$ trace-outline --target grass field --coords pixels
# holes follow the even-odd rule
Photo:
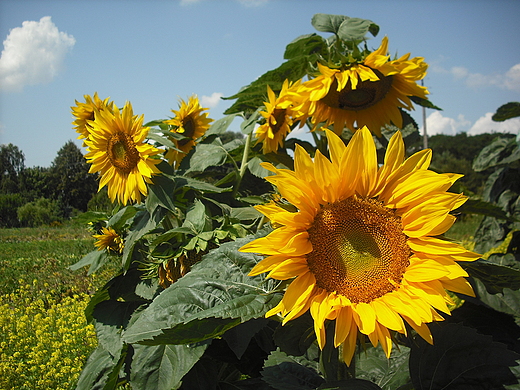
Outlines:
[[[97,344],[93,326],[86,324],[83,312],[91,294],[112,276],[116,268],[115,264],[93,277],[88,277],[85,269],[72,272],[66,268],[94,249],[94,240],[84,225],[68,224],[63,226],[34,228],[0,229],[0,264],[2,271],[0,275],[0,390],[37,389],[73,389],[86,359]],[[456,223],[448,233],[449,237],[461,242],[468,247],[472,247],[472,238],[481,218],[476,216],[468,216]]]

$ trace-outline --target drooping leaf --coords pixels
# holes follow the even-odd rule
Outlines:
[[[211,135],[218,135],[223,133],[226,132],[229,127],[236,117],[238,115],[234,114],[231,114],[219,119],[212,123],[208,130],[206,131],[205,136],[205,137],[209,137]]]
[[[408,369],[409,357],[410,349],[401,345],[393,348],[389,359],[387,358],[382,347],[368,348],[365,352],[361,353],[356,361],[356,377],[368,380],[376,384],[384,390],[395,390],[411,381]]]
[[[195,200],[188,210],[182,227],[189,228],[192,232],[196,234],[200,233],[204,231],[206,227],[208,222],[208,218],[206,214],[206,209],[203,203],[199,200]]]
[[[410,364],[410,374],[415,390],[440,389],[460,390],[465,389],[501,389],[503,385],[516,384],[517,380],[508,367],[517,365],[516,361],[520,356],[507,348],[504,344],[494,342],[491,337],[477,333],[474,329],[459,324],[445,323],[432,323],[430,328],[434,342],[432,346],[418,336],[411,345]]]
[[[468,199],[462,206],[457,209],[457,213],[458,212],[465,214],[472,214],[483,215],[505,220],[512,222],[516,222],[515,218],[508,216],[506,212],[500,207],[492,203],[476,199]]]
[[[90,265],[88,272],[88,275],[90,275],[97,271],[100,267],[108,261],[109,257],[105,251],[94,250],[90,252],[77,262],[74,264],[68,267],[70,270],[75,271],[88,265]]]
[[[256,318],[243,323],[235,327],[228,330],[222,337],[239,360],[242,357],[254,335],[267,324],[269,320],[265,318]]]
[[[483,148],[477,157],[473,162],[473,169],[477,172],[483,171],[489,168],[509,163],[520,159],[520,151],[515,139],[513,138],[507,138],[499,137],[490,144]]]
[[[443,109],[433,104],[429,99],[425,99],[420,97],[414,96],[409,96],[410,100],[416,104],[426,108],[437,110],[441,110]]]
[[[350,18],[343,21],[339,27],[337,33],[340,38],[344,40],[351,41],[360,41],[364,39],[366,34],[369,32],[374,36],[376,36],[379,30],[379,26],[372,21],[358,18]]]
[[[520,116],[520,102],[509,102],[499,107],[496,112],[491,119],[498,122],[504,121],[508,119]]]
[[[127,223],[129,219],[133,218],[139,210],[137,207],[129,205],[125,207],[120,210],[109,219],[106,226],[112,227],[116,232],[120,232]]]
[[[173,176],[177,190],[179,188],[188,187],[195,190],[200,191],[203,193],[221,193],[231,191],[233,187],[221,188],[216,186],[210,183],[204,182],[196,179],[183,176]]]
[[[279,390],[312,390],[324,383],[324,380],[317,372],[309,368],[299,364],[292,358],[280,351],[273,351],[269,356],[265,364],[264,369],[261,374],[264,381],[268,383],[272,388]]]
[[[492,294],[500,293],[505,288],[509,288],[515,290],[520,289],[520,270],[497,264],[481,259],[471,262],[463,262],[459,263],[470,275],[481,280],[486,287],[487,291]]]
[[[157,206],[161,206],[165,208],[174,213],[177,207],[176,206],[173,197],[174,190],[175,188],[175,184],[172,179],[164,175],[153,176],[153,184],[148,186],[149,192],[145,202],[147,209],[149,213],[153,213]]]
[[[342,23],[346,20],[351,19],[347,16],[327,14],[318,13],[313,16],[311,20],[312,26],[317,30],[321,32],[327,32],[337,34]]]
[[[131,365],[131,371],[130,382],[133,388],[151,390],[167,390],[178,389],[181,385],[183,376],[187,373],[200,358],[206,349],[208,344],[205,343],[201,345],[159,345],[155,346],[139,345],[134,345],[134,353]]]
[[[326,41],[320,36],[314,33],[311,34],[303,35],[297,38],[287,45],[284,54],[284,59],[292,59],[303,55],[320,54],[324,57],[326,55],[328,46]]]

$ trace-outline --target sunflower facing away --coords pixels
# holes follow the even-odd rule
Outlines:
[[[180,106],[179,110],[172,110],[176,117],[163,122],[173,126],[172,132],[182,135],[187,138],[181,140],[173,139],[174,143],[179,150],[169,149],[164,157],[176,168],[186,155],[196,144],[196,140],[203,136],[210,126],[213,119],[208,118],[208,113],[202,113],[208,108],[202,108],[196,95],[190,97],[187,104],[183,99],[180,99]]]
[[[350,365],[359,332],[368,336],[374,346],[380,343],[388,357],[392,347],[391,330],[406,334],[405,321],[429,343],[433,340],[426,323],[444,319],[437,311],[449,314],[447,303],[451,302],[446,290],[474,296],[472,288],[465,278],[467,274],[455,261],[473,261],[480,256],[452,242],[445,241],[437,237],[447,231],[456,220],[449,212],[464,203],[467,197],[446,191],[461,175],[436,173],[427,169],[431,159],[431,150],[423,150],[404,160],[405,147],[399,131],[390,140],[383,166],[378,167],[374,142],[369,130],[365,127],[356,132],[347,147],[333,132],[327,130],[331,160],[318,152],[313,161],[299,144],[295,152],[294,171],[276,168],[267,162],[263,166],[276,174],[265,178],[277,187],[282,197],[297,208],[296,212],[287,211],[273,203],[256,207],[278,227],[267,236],[245,244],[240,251],[268,255],[253,268],[250,276],[268,272],[268,277],[283,280],[292,279],[281,302],[265,315],[270,316],[280,313],[284,324],[310,310],[320,349],[325,345],[325,320],[336,320],[334,346],[343,345],[343,360]]]
[[[425,99],[428,92],[425,87],[420,86],[415,82],[424,78],[428,66],[422,57],[415,57],[410,60],[407,54],[396,60],[389,60],[388,51],[388,40],[385,36],[380,47],[365,58],[362,64],[355,64],[344,70],[334,69],[318,64],[320,75],[302,84],[301,93],[308,96],[304,109],[315,126],[323,122],[328,126],[333,124],[335,133],[339,135],[345,127],[352,131],[362,127],[366,126],[379,137],[381,136],[381,127],[392,122],[397,128],[402,128],[402,118],[399,108],[414,109],[409,96],[415,96]]]
[[[85,103],[81,103],[76,100],[76,106],[71,107],[73,116],[76,118],[72,123],[77,133],[79,133],[78,139],[84,139],[88,137],[91,127],[88,123],[89,120],[94,120],[95,110],[99,111],[106,110],[113,111],[113,103],[109,102],[109,98],[101,100],[95,91],[93,98],[88,95],[84,95]]]
[[[120,236],[114,229],[110,227],[106,228],[107,227],[102,227],[102,234],[94,235],[92,236],[97,240],[94,244],[98,249],[100,251],[106,249],[114,252],[120,254],[122,253],[124,245],[123,240]]]
[[[87,121],[91,127],[89,136],[85,141],[88,151],[85,157],[88,163],[92,164],[89,173],[99,172],[101,176],[99,190],[107,184],[109,197],[113,203],[116,199],[124,205],[132,201],[141,202],[141,195],[147,195],[147,188],[146,183],[151,183],[151,176],[160,172],[156,166],[161,160],[153,157],[163,152],[149,144],[144,142],[150,128],[142,126],[143,116],[134,116],[131,103],[127,102],[121,112],[114,103],[113,113],[109,110],[95,111],[95,121]]]
[[[265,154],[272,152],[276,152],[283,144],[284,139],[291,131],[291,126],[298,121],[298,115],[293,108],[298,104],[299,96],[296,92],[300,85],[299,81],[289,86],[288,80],[285,80],[277,98],[269,85],[267,86],[268,92],[268,102],[264,103],[266,110],[259,113],[266,119],[265,123],[258,127],[255,134],[258,143],[262,142],[262,152]]]

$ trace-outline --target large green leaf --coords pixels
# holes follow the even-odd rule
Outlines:
[[[327,32],[337,34],[342,23],[349,18],[348,16],[327,14],[318,13],[313,16],[311,20],[312,26],[317,30],[321,32]]]
[[[369,32],[374,36],[376,36],[379,30],[379,26],[372,21],[358,18],[350,18],[343,21],[339,27],[337,33],[340,38],[344,40],[351,41],[360,41],[364,39],[366,34]]]
[[[476,199],[468,199],[463,205],[455,211],[465,214],[475,214],[488,216],[509,221],[514,223],[515,219],[511,217],[500,207],[495,204]]]
[[[311,34],[303,35],[297,38],[293,41],[287,45],[284,54],[284,59],[292,59],[303,55],[320,54],[324,57],[326,55],[328,46],[326,41],[320,36],[314,33]]]
[[[173,213],[175,213],[177,207],[174,201],[173,196],[175,185],[174,181],[170,178],[164,175],[159,175],[152,178],[154,184],[148,185],[149,191],[148,195],[146,199],[146,206],[149,213],[153,213],[157,206],[161,206],[167,209]]]
[[[520,149],[517,144],[515,138],[507,138],[499,137],[490,144],[483,148],[473,163],[473,169],[477,172],[485,170],[489,168],[510,163],[519,159],[520,159]]]
[[[490,262],[485,260],[480,259],[473,262],[463,262],[459,263],[471,276],[480,279],[484,284],[489,293],[494,294],[501,292],[505,288],[516,290],[520,289],[520,270]]]
[[[509,102],[499,107],[496,112],[492,117],[492,120],[499,122],[504,121],[508,119],[520,116],[520,102]]]
[[[480,300],[495,310],[514,316],[520,317],[520,290],[513,290],[509,288],[504,288],[501,293],[490,294],[487,290],[485,285],[480,279],[475,279],[474,286],[475,291]]]
[[[246,87],[242,88],[238,93],[232,96],[223,98],[227,100],[238,99],[233,105],[225,111],[225,114],[230,114],[242,112],[248,113],[252,113],[262,106],[267,99],[267,85],[269,85],[274,92],[280,91],[283,83],[286,79],[293,82],[302,78],[311,70],[311,63],[314,63],[317,57],[314,55],[309,56],[301,56],[287,61],[283,63],[278,67],[265,73]]]
[[[105,251],[94,250],[90,252],[77,262],[74,264],[68,267],[70,270],[75,271],[79,269],[88,265],[90,266],[88,271],[88,275],[90,275],[97,271],[100,267],[108,261],[109,257]]]
[[[232,191],[232,187],[225,188],[221,188],[214,185],[210,183],[204,182],[196,179],[183,176],[173,176],[175,181],[176,189],[187,187],[204,193],[220,193]]]
[[[217,135],[226,132],[229,127],[237,115],[235,114],[231,114],[219,119],[212,123],[208,130],[206,131],[205,136],[206,137],[216,134]]]
[[[432,346],[419,337],[415,337],[415,342],[411,343],[410,366],[410,374],[415,390],[438,389],[499,389],[506,385],[518,383],[516,379],[509,369],[510,366],[515,366],[520,355],[506,348],[505,344],[494,342],[491,337],[477,333],[474,329],[459,324],[443,323],[432,323],[430,328],[434,342]]]
[[[281,325],[276,329],[273,337],[276,345],[279,346],[281,351],[294,356],[301,356],[305,354],[309,347],[313,344],[316,339],[314,328],[314,322],[309,312],[307,312],[299,317],[288,322],[282,326]]]
[[[109,219],[107,223],[107,226],[111,227],[117,232],[121,231],[128,222],[128,220],[134,217],[139,209],[137,207],[129,205],[125,207],[120,210]]]
[[[238,249],[253,238],[252,237],[224,244],[204,256],[202,261],[195,265],[191,271],[155,298],[148,308],[141,312],[139,318],[125,331],[124,340],[129,343],[139,343],[158,344],[163,343],[182,344],[205,340],[219,335],[242,322],[261,317],[279,302],[280,297],[270,292],[273,284],[266,283],[262,277],[250,277],[246,275],[259,258],[252,254],[238,252]]]
[[[121,356],[114,357],[108,352],[100,346],[98,346],[89,357],[82,371],[77,383],[76,390],[115,390],[117,386],[120,369],[124,362],[126,355],[126,347],[122,352]]]
[[[410,100],[419,105],[426,108],[438,110],[442,110],[443,109],[433,104],[429,99],[425,99],[420,97],[414,96],[409,96]]]
[[[130,382],[133,388],[151,390],[170,390],[179,388],[184,376],[200,358],[207,347],[207,343],[200,345],[160,345],[154,346],[138,345],[134,345],[134,353],[131,365],[131,369]]]
[[[375,383],[384,390],[394,390],[410,382],[410,376],[408,371],[409,357],[410,349],[404,346],[400,345],[397,347],[393,348],[390,358],[387,358],[381,347],[369,348],[363,353],[361,353],[356,361],[356,377],[368,380]]]
[[[272,352],[266,362],[263,370],[261,374],[264,381],[268,383],[272,388],[279,390],[312,390],[323,384],[324,380],[316,371],[308,367],[301,365],[295,360],[283,352],[278,350]]]
[[[228,154],[226,150],[220,142],[220,145],[214,144],[198,144],[195,148],[194,152],[190,155],[189,160],[186,160],[186,163],[189,162],[189,165],[185,172],[202,172],[209,167],[214,166],[219,166],[225,163],[228,156]],[[181,164],[181,168],[186,166],[185,164]]]

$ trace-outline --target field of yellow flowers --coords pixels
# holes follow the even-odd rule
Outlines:
[[[87,325],[84,310],[89,301],[89,294],[102,280],[103,276],[87,277],[86,272],[71,272],[67,268],[90,250],[93,240],[84,226],[67,226],[0,230],[0,264],[3,270],[0,274],[0,389],[69,389],[74,388],[85,361],[97,344],[93,325]]]

